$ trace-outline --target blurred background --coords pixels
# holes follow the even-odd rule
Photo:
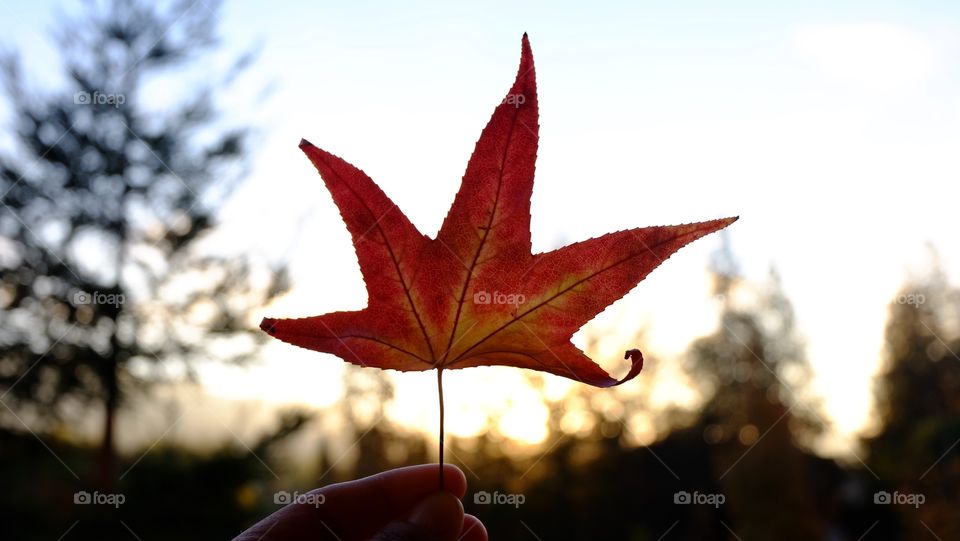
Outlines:
[[[638,346],[648,360],[640,378],[605,391],[544,374],[508,368],[474,368],[446,373],[447,459],[463,468],[470,484],[464,506],[486,524],[493,539],[960,540],[960,287],[960,246],[955,242],[960,108],[960,6],[949,2],[659,3],[282,3],[200,0],[166,2],[41,0],[2,6],[0,154],[0,518],[4,539],[228,539],[280,506],[282,496],[404,465],[436,461],[438,415],[433,373],[389,373],[350,367],[337,358],[267,341],[257,327],[262,316],[297,317],[364,307],[367,298],[347,231],[315,171],[296,147],[301,136],[365,169],[423,232],[433,235],[446,212],[477,136],[515,76],[521,34],[529,31],[537,64],[542,130],[532,210],[534,250],[544,251],[612,230],[740,215],[729,230],[688,246],[578,333],[574,341],[616,377],[627,371],[622,351]]]

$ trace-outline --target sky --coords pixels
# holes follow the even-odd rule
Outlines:
[[[870,427],[872,378],[878,368],[888,305],[906,279],[930,265],[928,243],[934,245],[948,274],[960,274],[960,248],[954,240],[960,132],[960,4],[949,2],[655,2],[431,2],[284,2],[265,8],[261,2],[228,2],[219,17],[227,54],[261,43],[260,57],[243,80],[246,89],[222,102],[227,117],[261,124],[250,178],[223,216],[229,244],[290,261],[296,289],[263,311],[266,316],[295,317],[363,307],[366,297],[348,235],[318,175],[296,146],[302,136],[365,170],[425,234],[434,235],[451,202],[476,138],[514,79],[523,31],[529,33],[537,68],[541,134],[532,207],[533,250],[541,251],[614,230],[739,215],[728,236],[747,279],[763,280],[774,266],[795,308],[815,374],[814,387],[833,426],[824,452],[849,455],[857,434]],[[689,341],[714,331],[717,302],[711,298],[706,263],[720,241],[716,235],[683,249],[590,325],[591,329],[625,333],[644,328],[647,348],[664,362],[674,364]],[[204,386],[213,397],[325,406],[340,398],[340,360],[275,342],[258,365],[244,369],[209,366],[202,371]],[[448,431],[467,434],[480,428],[485,410],[499,412],[505,432],[532,443],[543,437],[543,409],[516,370],[472,369],[446,375]],[[36,81],[52,80],[53,50],[46,37],[58,10],[77,11],[75,4],[41,1],[2,6],[4,46],[19,45]],[[419,373],[399,375],[393,418],[417,426],[436,425],[433,376]],[[613,336],[605,346],[612,354],[597,361],[613,372],[626,370],[615,354],[627,339]],[[681,404],[688,397],[667,382],[650,401]],[[162,81],[146,92],[158,101],[179,89]],[[201,0],[189,9],[206,9]]]

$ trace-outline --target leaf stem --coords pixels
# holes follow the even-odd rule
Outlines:
[[[442,379],[442,366],[437,369],[437,380],[439,400],[440,423],[439,436],[439,487],[442,492],[444,489],[444,474],[443,470],[444,460],[444,405]]]

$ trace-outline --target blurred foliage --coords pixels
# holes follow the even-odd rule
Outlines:
[[[78,473],[94,468],[97,453],[92,449],[69,444],[50,438],[38,439],[25,432],[0,431],[0,473],[4,490],[0,491],[0,530],[4,539],[28,540],[57,539],[230,539],[247,525],[274,510],[272,495],[276,481],[273,470],[260,461],[291,434],[291,421],[298,429],[307,420],[302,414],[291,411],[275,430],[264,435],[250,447],[227,446],[202,454],[160,444],[141,450],[119,462],[121,475],[109,492],[98,493],[123,495],[121,505],[76,505],[77,494],[95,494],[99,489],[82,480]]]
[[[878,381],[879,425],[855,455],[865,461],[839,462],[818,456],[809,446],[810,434],[822,428],[816,402],[804,402],[807,392],[786,379],[781,370],[806,371],[802,343],[791,323],[790,305],[774,277],[760,286],[714,272],[725,289],[716,331],[690,344],[687,367],[693,380],[711,382],[694,414],[669,417],[674,421],[647,445],[637,445],[626,419],[648,407],[629,399],[620,417],[600,407],[587,407],[588,431],[564,432],[562,420],[571,407],[579,410],[601,391],[575,387],[571,399],[549,401],[548,437],[543,445],[533,450],[504,437],[491,417],[487,432],[475,438],[449,438],[446,457],[465,471],[469,484],[464,509],[482,519],[494,539],[618,539],[648,541],[663,539],[715,540],[818,539],[834,541],[863,539],[922,540],[933,532],[942,539],[956,539],[958,440],[955,357],[960,296],[940,275],[905,287],[891,305],[884,371]],[[274,429],[251,445],[231,445],[204,454],[171,447],[146,448],[123,458],[125,473],[116,489],[128,499],[122,507],[72,505],[73,492],[90,488],[69,473],[86,469],[96,460],[94,450],[66,444],[57,436],[7,432],[0,434],[0,477],[5,481],[0,520],[13,539],[55,539],[71,528],[68,539],[122,538],[127,528],[140,537],[195,539],[228,538],[277,508],[272,499],[276,490],[301,491],[402,466],[436,460],[436,441],[390,423],[384,415],[394,397],[391,381],[384,372],[351,367],[344,374],[345,398],[324,417],[324,432],[311,473],[291,470],[281,449],[310,422],[304,414],[293,412],[279,419]],[[877,503],[875,497],[883,493],[924,496],[921,506]],[[523,496],[523,504],[484,503],[481,493]],[[677,502],[683,495],[724,498],[718,504]],[[905,303],[909,293],[923,293],[923,304]],[[742,362],[749,368],[729,369]]]
[[[285,273],[241,256],[214,255],[199,245],[215,231],[217,210],[244,173],[249,129],[222,123],[213,104],[216,90],[209,56],[215,45],[216,2],[159,4],[134,0],[89,2],[79,18],[62,21],[58,35],[66,83],[59,91],[29,88],[17,55],[3,58],[3,76],[12,110],[16,147],[0,156],[0,368],[1,420],[8,426],[25,426],[24,416],[35,431],[78,419],[73,414],[93,402],[103,406],[103,436],[99,473],[102,487],[113,481],[114,420],[125,394],[176,373],[191,374],[193,362],[208,358],[246,360],[264,338],[250,326],[249,313],[285,288]],[[193,67],[199,66],[209,72],[204,86],[182,81],[183,95],[164,104],[148,97],[158,78]]]

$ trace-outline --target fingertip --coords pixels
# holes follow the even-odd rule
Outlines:
[[[409,522],[420,528],[432,539],[438,540],[454,539],[462,529],[464,514],[462,503],[452,494],[445,492],[437,492],[427,497],[416,506],[411,514]]]
[[[484,525],[475,515],[465,514],[463,518],[463,524],[458,541],[488,541],[488,534]]]

